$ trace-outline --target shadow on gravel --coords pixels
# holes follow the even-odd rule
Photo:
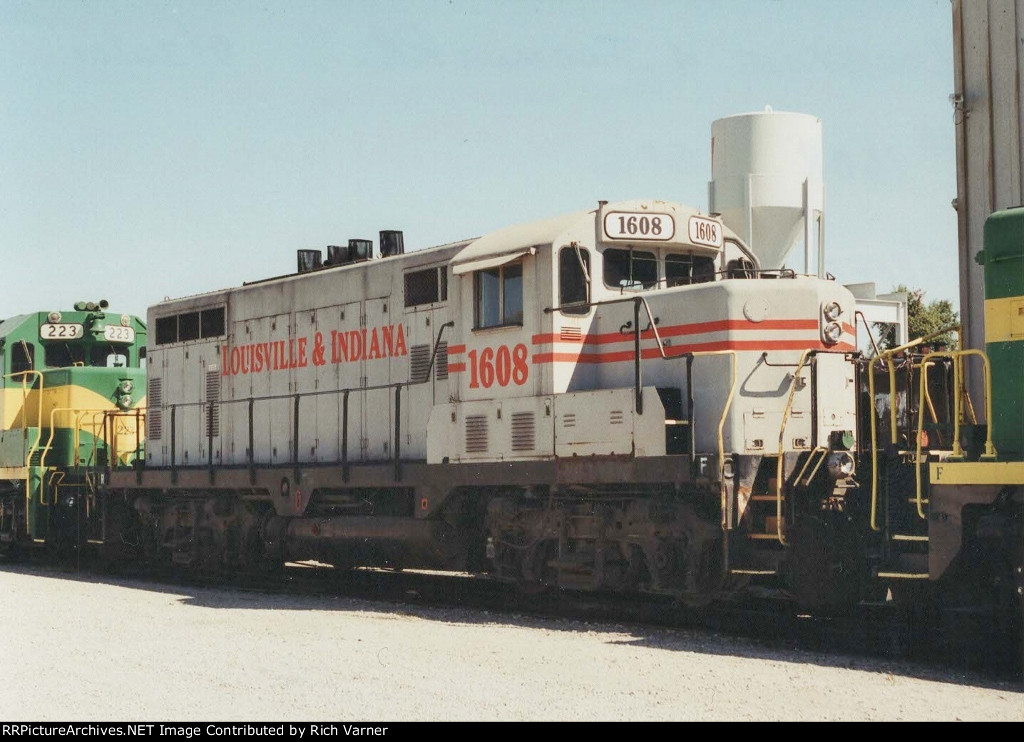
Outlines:
[[[1024,683],[1017,668],[1006,669],[977,650],[967,654],[942,655],[936,648],[916,646],[905,626],[895,626],[862,616],[856,621],[838,624],[759,609],[687,612],[667,600],[643,602],[621,597],[549,593],[527,596],[506,585],[466,575],[378,570],[343,571],[297,564],[263,577],[199,578],[183,573],[102,573],[54,565],[0,560],[0,572],[50,580],[74,581],[177,596],[181,606],[217,609],[324,611],[402,615],[428,621],[477,625],[498,624],[565,632],[600,632],[614,635],[607,642],[673,652],[683,652],[848,669],[1021,694],[1024,703]]]

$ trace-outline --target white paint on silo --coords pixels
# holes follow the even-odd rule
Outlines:
[[[812,241],[812,225],[817,225],[818,256],[817,273],[823,276],[823,226],[824,192],[822,176],[822,128],[820,118],[806,114],[774,111],[768,106],[764,111],[730,116],[712,122],[712,180],[709,184],[709,211],[719,213],[724,223],[740,235],[759,259],[763,269],[782,268],[802,232],[805,249],[804,272],[810,272],[810,253]]]

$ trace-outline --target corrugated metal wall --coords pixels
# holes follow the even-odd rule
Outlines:
[[[983,269],[973,259],[983,247],[983,229],[986,218],[995,211],[1024,204],[1024,22],[1024,0],[952,0],[954,59],[954,98],[957,158],[957,202],[961,280],[960,293],[960,312],[967,347],[985,349]],[[973,373],[970,382],[971,399],[982,400],[981,373]]]

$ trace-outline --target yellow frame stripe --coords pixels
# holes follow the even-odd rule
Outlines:
[[[933,485],[972,485],[977,484],[1000,485],[1024,484],[1024,462],[950,462],[934,462],[929,465],[930,480]]]

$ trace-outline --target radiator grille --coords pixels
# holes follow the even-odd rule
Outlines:
[[[465,447],[467,453],[480,453],[488,451],[488,418],[484,415],[471,415],[466,417],[465,426]]]
[[[414,345],[410,347],[410,377],[409,381],[412,383],[420,383],[426,381],[428,377],[431,350],[429,345]]]
[[[147,436],[148,440],[160,440],[162,437],[162,379],[151,377],[148,380],[146,424]]]
[[[410,383],[418,383],[426,381],[429,375],[432,346],[426,345],[416,345],[410,347]],[[448,376],[448,361],[447,342],[440,342],[437,347],[437,353],[434,359],[434,379],[439,380],[446,380]]]
[[[511,415],[511,427],[512,451],[532,451],[535,447],[535,417],[533,412],[518,412]]]
[[[206,404],[204,410],[204,419],[205,433],[207,437],[214,437],[219,436],[219,407],[221,386],[220,381],[220,374],[218,370],[206,372]]]
[[[438,344],[437,355],[435,361],[435,380],[446,380],[448,377],[448,346],[447,342],[443,341]]]

